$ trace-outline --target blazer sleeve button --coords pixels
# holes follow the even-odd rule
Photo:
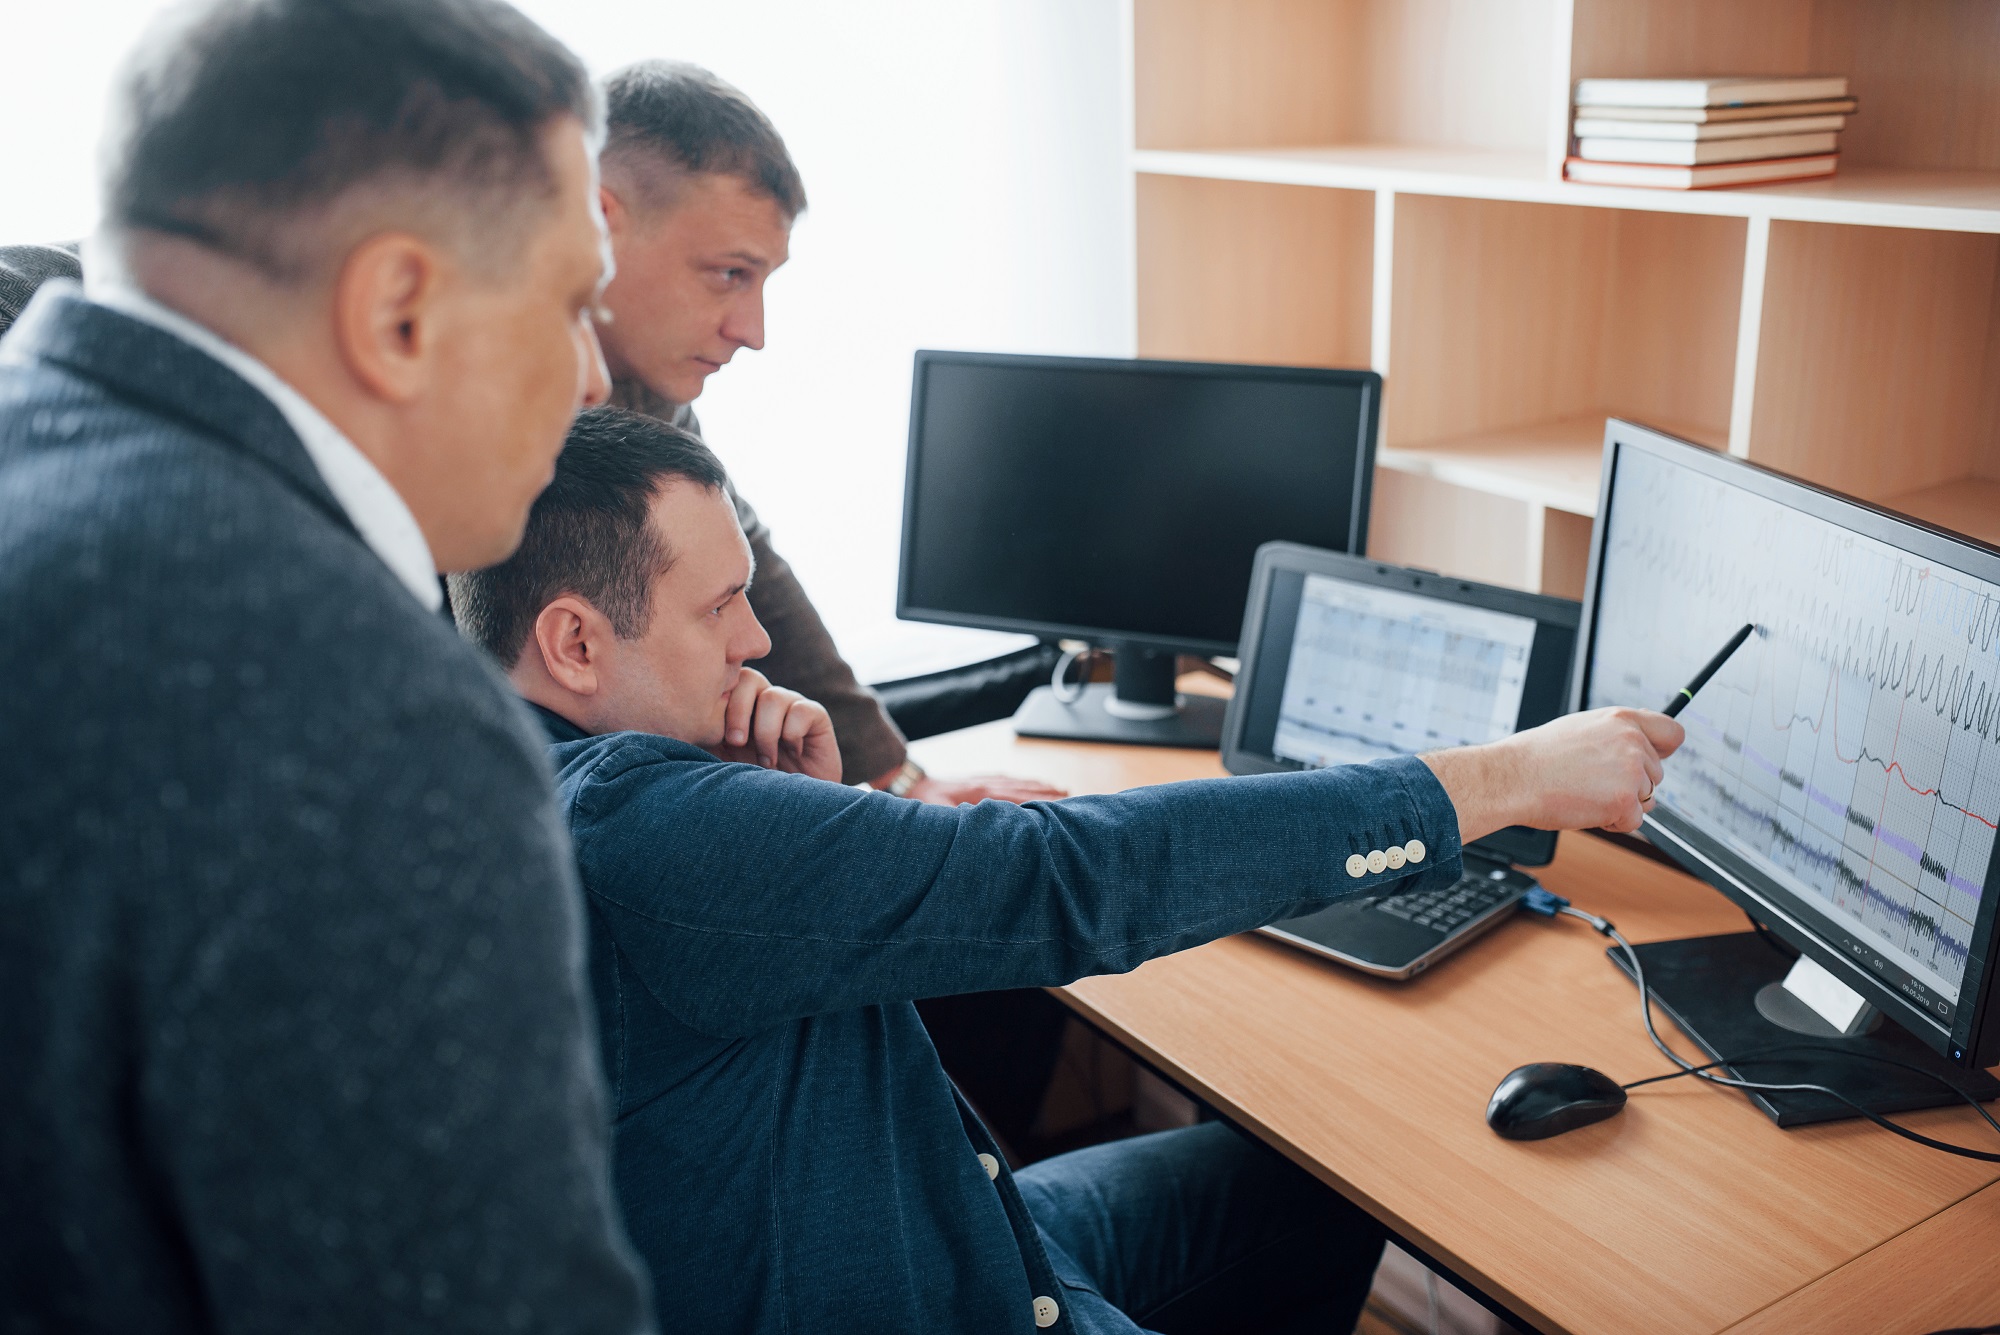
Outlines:
[[[1368,871],[1368,860],[1366,856],[1356,853],[1348,857],[1345,864],[1347,873],[1354,878],[1360,878],[1366,875]]]
[[[1413,839],[1404,844],[1403,852],[1409,863],[1419,863],[1423,861],[1427,852],[1425,845],[1420,839]]]
[[[1380,874],[1388,868],[1387,854],[1380,849],[1372,851],[1367,858],[1367,868],[1370,873]]]

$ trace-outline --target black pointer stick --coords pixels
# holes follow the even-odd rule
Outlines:
[[[1698,672],[1691,682],[1671,699],[1662,712],[1669,717],[1677,716],[1692,699],[1725,664],[1757,628],[1754,623],[1743,626],[1707,664]]]

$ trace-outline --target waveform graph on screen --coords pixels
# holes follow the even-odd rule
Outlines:
[[[1274,754],[1314,765],[1353,763],[1431,749],[1488,742],[1511,733],[1519,711],[1535,630],[1534,618],[1444,602],[1396,591],[1310,576],[1303,591],[1274,744]]]
[[[1957,997],[2000,818],[1999,588],[1664,460],[1638,456],[1625,462],[1642,476],[1620,480],[1600,580],[1598,654],[1591,703],[1660,704],[1731,631],[1749,620],[1761,628],[1681,716],[1689,735],[1659,790],[1661,804],[1691,824],[1719,835],[1750,861],[1888,954],[1948,1009]]]

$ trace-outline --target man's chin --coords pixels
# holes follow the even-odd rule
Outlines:
[[[705,386],[706,380],[721,367],[705,362],[697,362],[692,370],[678,378],[678,383],[672,396],[679,402],[691,402],[700,395]]]
[[[467,532],[448,546],[440,544],[433,547],[432,557],[440,574],[479,571],[501,563],[514,556],[523,538],[533,496],[519,506],[517,520],[503,529],[498,522],[489,523],[476,532]]]

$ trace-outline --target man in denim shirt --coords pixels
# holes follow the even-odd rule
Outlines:
[[[1046,804],[933,807],[838,785],[839,757],[825,711],[742,667],[768,644],[744,598],[752,563],[714,459],[695,438],[637,414],[598,409],[581,417],[513,560],[452,583],[462,626],[498,657],[546,723],[591,920],[591,969],[616,1112],[616,1183],[632,1238],[651,1267],[664,1323],[694,1330],[825,1332],[1347,1330],[1357,1314],[1383,1235],[1365,1214],[1218,1123],[1101,1146],[1010,1173],[991,1138],[948,1084],[911,1002],[931,995],[1056,984],[1113,971],[1406,878],[1416,887],[1457,878],[1461,842],[1509,824],[1635,827],[1681,730],[1667,718],[1630,710],[1579,715],[1486,747],[1307,773],[1185,783]]]

